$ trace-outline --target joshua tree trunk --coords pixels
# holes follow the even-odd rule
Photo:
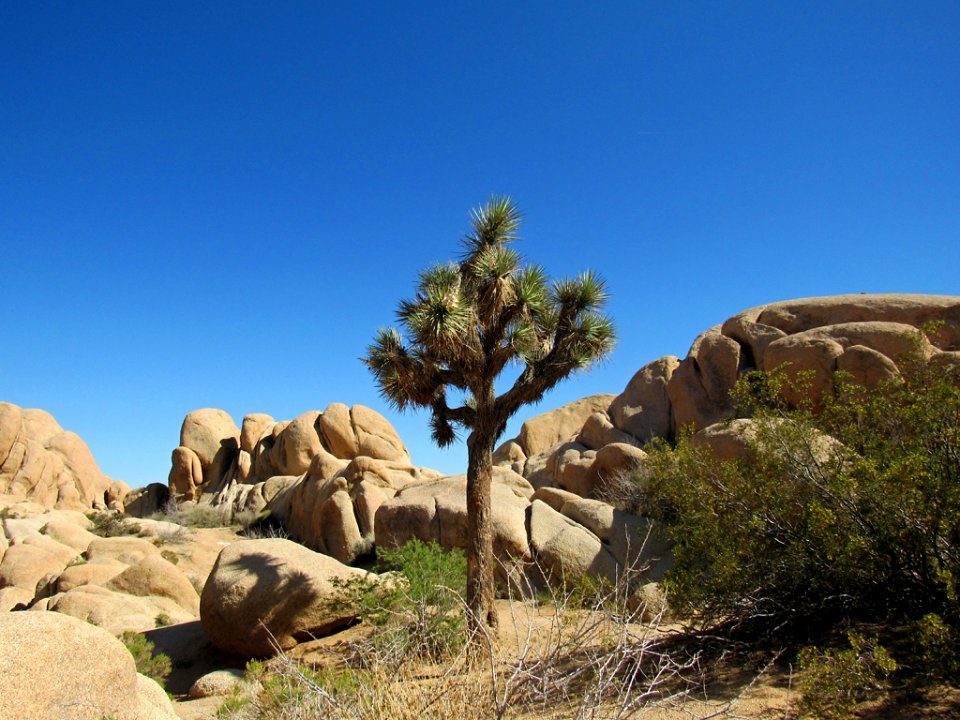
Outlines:
[[[497,434],[489,428],[482,426],[474,429],[468,439],[467,502],[467,576],[468,637],[473,641],[479,640],[478,633],[484,625],[496,627],[497,619],[494,603],[494,568],[491,491],[492,479],[492,450]]]

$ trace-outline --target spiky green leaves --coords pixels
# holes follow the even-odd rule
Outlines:
[[[476,308],[472,297],[467,293],[459,267],[452,263],[444,265],[437,265],[421,273],[417,295],[413,301],[402,301],[396,314],[415,345],[442,361],[449,362],[463,353],[464,348],[476,346]]]
[[[508,244],[516,239],[522,214],[508,197],[494,197],[472,215],[472,231],[463,242],[467,251],[460,262],[433,266],[420,274],[414,299],[401,301],[397,313],[409,350],[396,330],[381,331],[365,357],[385,397],[400,410],[411,405],[432,408],[434,441],[443,446],[455,440],[453,424],[469,427],[485,412],[496,411],[496,421],[485,425],[499,427],[524,403],[538,400],[544,392],[575,370],[586,368],[606,356],[614,346],[615,334],[612,321],[600,311],[608,297],[603,280],[592,270],[551,285],[541,266],[523,266],[521,256]],[[526,367],[503,403],[493,397],[493,387],[500,372],[512,361],[521,361]],[[446,407],[446,389],[451,386],[485,400],[455,409]]]
[[[471,213],[471,232],[463,239],[463,244],[467,252],[467,258],[477,253],[485,247],[493,245],[504,245],[517,239],[517,233],[522,221],[522,215],[515,203],[507,196],[499,196],[493,195],[483,207],[474,209]]]

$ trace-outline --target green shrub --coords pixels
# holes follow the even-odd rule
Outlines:
[[[171,671],[171,661],[168,655],[160,653],[154,654],[154,644],[141,633],[127,631],[121,634],[120,639],[132,655],[136,665],[137,672],[152,678],[162,685]]]
[[[869,391],[838,378],[836,395],[794,410],[779,399],[788,377],[783,373],[750,373],[738,383],[735,395],[743,412],[752,416],[756,429],[747,458],[719,461],[708,449],[682,437],[673,449],[662,443],[655,445],[643,470],[636,476],[644,512],[661,521],[674,541],[675,566],[666,580],[672,608],[698,624],[720,627],[744,637],[762,637],[803,644],[807,636],[820,637],[847,621],[883,622],[893,625],[936,615],[945,626],[943,632],[927,622],[928,637],[956,635],[960,620],[956,589],[960,571],[960,380],[956,366],[934,364],[919,356],[900,359],[901,376]]]
[[[799,654],[798,659],[802,676],[800,686],[802,694],[798,707],[802,715],[825,720],[844,720],[851,717],[857,705],[882,689],[885,678],[896,669],[896,663],[885,649],[877,644],[876,638],[867,639],[857,633],[849,633],[848,638],[850,648],[821,650],[815,647],[804,648]]]
[[[461,549],[446,551],[435,543],[413,539],[401,548],[393,550],[378,548],[378,570],[391,575],[381,575],[378,581],[364,579],[343,583],[340,601],[358,606],[360,617],[377,628],[373,641],[379,658],[398,664],[414,659],[440,660],[461,648],[465,641],[465,614],[457,592],[466,585],[466,560]]]

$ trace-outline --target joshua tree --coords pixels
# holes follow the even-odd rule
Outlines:
[[[364,358],[386,399],[399,410],[422,406],[432,410],[432,437],[439,446],[445,447],[457,440],[455,425],[468,430],[467,508],[468,522],[466,557],[468,562],[467,602],[469,635],[473,638],[483,622],[495,627],[493,541],[491,519],[492,451],[509,418],[523,405],[539,401],[545,392],[574,371],[590,367],[611,352],[616,336],[612,320],[599,312],[607,298],[603,281],[591,271],[551,284],[540,266],[523,266],[521,256],[512,248],[522,216],[510,198],[494,196],[482,207],[472,212],[472,231],[461,241],[465,251],[459,261],[431,267],[421,272],[415,299],[401,301],[396,315],[405,335],[392,328],[380,330]],[[494,383],[509,363],[519,363],[523,368],[510,388],[497,397]]]

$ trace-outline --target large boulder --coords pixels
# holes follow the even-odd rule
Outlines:
[[[441,478],[437,480],[408,487],[380,505],[375,517],[375,534],[377,547],[400,548],[412,538],[436,542],[445,548],[467,548],[467,521],[466,476],[460,475]],[[495,468],[491,494],[493,542],[495,555],[504,561],[527,557],[529,548],[525,524],[525,513],[529,503],[528,496],[532,491],[522,478],[506,468]]]
[[[174,565],[162,557],[154,555],[147,555],[137,564],[128,568],[105,583],[106,588],[133,595],[143,597],[156,596],[169,598],[195,617],[199,616],[199,595],[185,574]]]
[[[49,508],[55,507],[81,510],[104,507],[104,498],[113,481],[101,471],[88,447],[79,436],[72,432],[63,430],[49,413],[35,409],[24,409],[9,403],[0,403],[0,494],[28,500]]]
[[[280,434],[271,451],[271,459],[273,467],[277,470],[279,475],[301,475],[309,470],[313,457],[322,450],[322,445],[317,427],[317,423],[320,415],[319,411],[309,411],[300,415],[288,424]]]
[[[531,550],[542,570],[555,580],[574,582],[585,576],[600,578],[612,583],[616,583],[621,571],[617,561],[597,536],[578,523],[562,514],[540,500],[534,500],[529,509],[529,532]]]
[[[180,446],[191,449],[199,458],[202,469],[204,491],[213,490],[220,482],[235,459],[239,449],[240,431],[233,419],[224,410],[209,408],[191,411],[183,421],[180,433]]]
[[[168,485],[170,493],[180,501],[191,501],[196,499],[197,490],[203,483],[203,468],[199,457],[195,451],[187,447],[179,446],[172,451],[171,462],[171,469],[168,475]]]
[[[22,720],[101,720],[107,716],[116,720],[177,720],[177,716],[165,694],[153,681],[137,674],[133,658],[121,642],[104,630],[71,617],[55,613],[0,613],[0,667],[4,668],[0,681],[0,717]]]
[[[30,544],[19,543],[9,547],[4,554],[0,567],[0,588],[14,586],[35,594],[41,591],[49,578],[56,578],[64,570],[68,561],[46,549]]]
[[[327,634],[351,622],[356,616],[355,610],[334,601],[342,595],[338,583],[368,577],[367,572],[346,566],[334,559],[284,539],[264,539],[233,543],[220,553],[201,594],[200,611],[202,625],[211,641],[224,651],[246,657],[261,657],[275,654],[275,645],[286,651],[300,642]]]
[[[579,433],[587,419],[596,412],[606,412],[610,404],[617,396],[604,394],[586,397],[529,419],[522,424],[519,438],[515,440],[521,447],[524,453],[528,457],[542,453],[554,446],[571,438]]]
[[[643,367],[631,378],[623,392],[612,401],[608,412],[615,427],[631,435],[642,444],[658,437],[668,437],[671,431],[672,421],[672,412],[667,390],[670,380],[680,361],[675,356],[665,356]]]
[[[197,616],[168,597],[154,595],[146,596],[137,596],[115,591],[103,586],[88,584],[72,588],[66,592],[56,594],[49,598],[46,609],[74,617],[107,630],[116,636],[126,631],[142,632],[156,627],[159,619],[172,624],[193,620]]]
[[[393,427],[382,415],[371,409],[362,405],[355,405],[349,408],[341,403],[331,403],[319,418],[318,427],[325,445],[334,456],[344,459],[350,459],[360,456],[409,464],[410,459],[408,451]]]

